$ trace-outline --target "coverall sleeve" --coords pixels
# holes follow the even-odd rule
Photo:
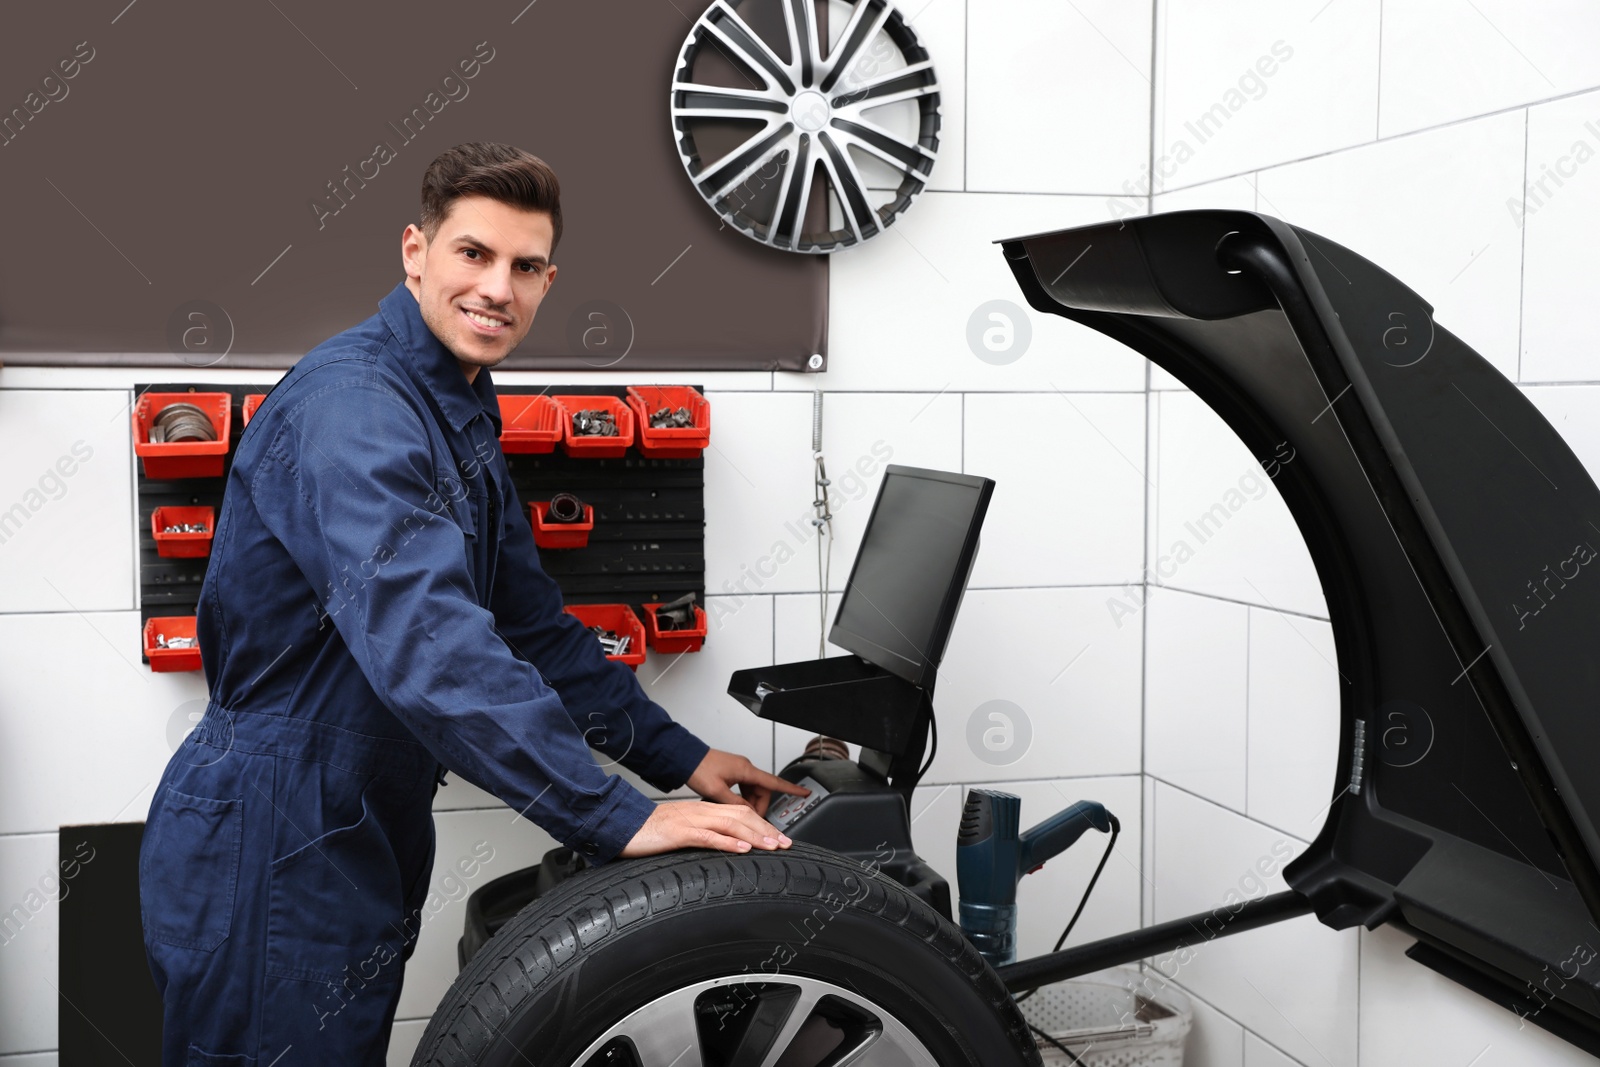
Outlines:
[[[665,792],[683,786],[710,748],[646,695],[632,670],[607,658],[595,638],[576,618],[563,611],[560,589],[540,565],[529,518],[507,476],[503,478],[503,518],[505,538],[498,563],[491,605],[502,633],[524,653],[559,693],[589,744]]]
[[[476,601],[465,548],[466,527],[451,512],[469,501],[450,500],[436,485],[461,486],[452,471],[436,472],[421,413],[374,374],[335,379],[287,409],[283,427],[253,474],[250,492],[264,521],[303,572],[376,695],[446,767],[487,790],[595,863],[613,858],[654,810],[652,802],[622,778],[601,772],[556,691],[497,634],[492,613]]]

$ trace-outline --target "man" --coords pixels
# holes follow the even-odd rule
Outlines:
[[[551,261],[562,227],[557,178],[541,160],[513,147],[477,142],[443,152],[424,175],[421,221],[401,237],[406,279],[380,302],[378,314],[306,354],[267,397],[238,445],[198,606],[198,636],[211,694],[205,716],[171,761],[152,800],[139,861],[147,957],[164,1000],[165,1065],[381,1065],[433,862],[432,798],[447,769],[477,783],[595,863],[696,845],[732,851],[787,847],[790,841],[762,818],[773,790],[804,793],[739,756],[709,748],[647,698],[628,669],[606,660],[592,634],[561,610],[560,592],[543,570],[497,443],[500,415],[489,371],[521,342],[558,271]],[[595,765],[585,740],[663,791],[686,785],[713,802],[656,803]]]

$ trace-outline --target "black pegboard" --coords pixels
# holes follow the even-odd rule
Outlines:
[[[635,447],[618,459],[582,459],[567,456],[558,449],[551,454],[511,454],[506,457],[512,480],[524,507],[565,490],[595,507],[595,528],[585,549],[540,549],[541,562],[569,603],[628,603],[638,612],[642,603],[669,600],[691,591],[704,603],[704,459],[645,459]],[[224,488],[243,426],[241,406],[246,395],[268,392],[270,385],[136,384],[135,392],[226,392],[232,397],[232,424],[229,449],[221,477],[162,480],[146,479],[140,463],[136,479],[141,623],[155,616],[193,615],[209,558],[169,559],[158,556],[151,527],[152,511],[161,506],[208,505],[220,511]],[[626,388],[587,385],[497,386],[502,395],[563,394],[626,396]]]

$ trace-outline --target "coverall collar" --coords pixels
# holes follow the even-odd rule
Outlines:
[[[418,300],[402,281],[379,304],[380,313],[395,337],[419,380],[424,384],[445,416],[452,429],[459,432],[472,419],[483,412],[488,415],[497,436],[501,430],[501,418],[492,379],[487,368],[480,368],[473,382],[469,383],[456,358],[437,338],[422,319]]]

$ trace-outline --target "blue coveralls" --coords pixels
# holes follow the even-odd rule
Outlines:
[[[164,1064],[263,1067],[382,1066],[405,962],[414,948],[434,856],[431,800],[447,769],[481,786],[595,863],[613,858],[647,819],[653,804],[623,779],[603,773],[588,750],[591,745],[665,791],[683,784],[709,749],[645,696],[630,670],[607,660],[591,633],[561,609],[560,591],[543,571],[497,440],[501,422],[490,373],[481,368],[473,384],[424,324],[414,295],[401,283],[380,302],[378,314],[310,351],[271,391],[238,444],[198,605],[198,638],[211,695],[204,717],[172,758],[153,796],[140,855],[140,893],[148,960],[164,1000]]]

